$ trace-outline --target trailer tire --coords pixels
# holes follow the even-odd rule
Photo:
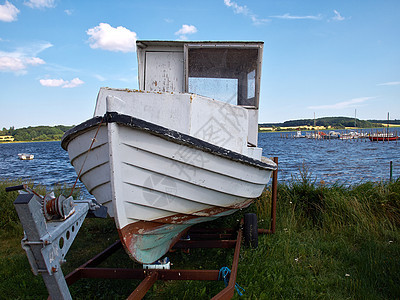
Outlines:
[[[244,240],[245,246],[247,246],[253,248],[257,248],[258,244],[258,230],[257,219],[257,215],[253,213],[248,213],[244,215]]]

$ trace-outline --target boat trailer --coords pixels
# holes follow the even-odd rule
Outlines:
[[[61,266],[65,261],[65,257],[87,215],[94,217],[106,217],[106,209],[94,200],[75,200],[61,196],[57,198],[50,194],[45,197],[40,196],[25,185],[9,187],[5,191],[25,190],[27,193],[21,193],[14,202],[15,207],[24,230],[25,235],[21,243],[22,247],[26,252],[32,271],[36,275],[41,274],[49,293],[49,299],[72,299],[68,286],[83,278],[122,279],[138,279],[142,281],[130,295],[127,299],[142,299],[148,291],[157,280],[191,280],[214,281],[221,280],[220,270],[195,270],[112,268],[101,268],[97,266],[115,252],[122,247],[120,239],[100,253],[64,277]],[[224,289],[211,299],[232,299],[236,286],[236,278],[238,267],[240,250],[243,237],[246,246],[258,247],[258,234],[271,234],[275,232],[277,189],[277,169],[272,174],[271,229],[258,229],[257,224],[257,218],[255,214],[247,214],[241,221],[239,229],[212,229],[192,228],[189,232],[190,240],[180,240],[171,249],[214,248],[235,248],[230,275],[224,280],[228,283]],[[274,156],[274,162],[278,165],[278,158]]]

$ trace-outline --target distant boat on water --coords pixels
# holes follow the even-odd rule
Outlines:
[[[305,137],[309,139],[336,139],[340,138],[340,133],[333,131],[331,131],[328,133],[322,131],[318,131],[318,132],[311,133],[307,133]]]
[[[393,132],[389,133],[389,114],[388,112],[387,121],[387,126],[386,133],[376,133],[369,136],[370,141],[397,141],[399,138],[399,136],[397,136],[397,131],[395,135]]]
[[[388,136],[387,134],[386,136],[380,135],[382,136],[377,135],[375,136],[369,136],[370,141],[396,141],[400,138],[398,136],[390,135]]]
[[[299,129],[294,137],[297,138],[306,138],[306,136],[301,134],[303,133],[301,132]]]
[[[328,135],[329,137],[329,139],[339,139],[341,135],[339,132],[334,131],[330,131]]]
[[[355,139],[363,137],[363,135],[362,134],[355,131],[350,131],[350,132],[342,134],[339,138],[342,140]]]
[[[34,155],[33,154],[29,154],[21,153],[19,154],[18,155],[19,159],[22,160],[30,160],[34,159]]]

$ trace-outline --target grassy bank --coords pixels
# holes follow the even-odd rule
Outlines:
[[[278,186],[277,232],[273,235],[260,236],[258,249],[241,249],[237,283],[246,290],[242,299],[396,299],[400,294],[400,198],[400,180],[390,183],[366,183],[348,187],[338,185],[328,186],[318,184],[305,172],[288,184]],[[45,299],[47,295],[42,279],[32,275],[25,254],[20,246],[22,231],[12,206],[16,194],[4,194],[4,187],[11,182],[0,182],[0,296],[11,299]],[[65,275],[118,238],[113,221],[109,219],[105,220],[87,219],[66,258],[68,262],[63,267]],[[157,282],[145,299],[208,299],[224,287],[223,282]],[[139,282],[130,280],[82,280],[70,287],[73,299],[125,299]],[[232,250],[194,250],[187,254],[178,251],[169,255],[175,269],[182,268],[215,269],[225,266],[231,267]],[[259,226],[266,228],[269,222],[270,192],[266,191],[247,211],[256,211],[259,217]],[[136,266],[121,249],[102,266],[125,267]],[[243,212],[219,220],[212,225],[223,227],[236,225]]]

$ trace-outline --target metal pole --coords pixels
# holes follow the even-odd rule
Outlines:
[[[273,172],[272,191],[272,197],[271,216],[271,232],[274,233],[275,233],[276,218],[276,214],[277,196],[277,181],[278,168],[274,171]],[[273,160],[277,165],[278,167],[278,157],[274,157]]]
[[[389,143],[389,111],[388,113],[387,128],[387,140]]]
[[[390,161],[390,182],[392,182],[393,168],[393,161]]]
[[[277,197],[277,185],[278,179],[277,181],[278,168],[273,172],[272,179],[272,185],[271,206],[271,222],[270,229],[264,229],[258,228],[258,233],[261,234],[273,234],[275,233],[276,221],[276,217]],[[273,161],[278,165],[278,157],[273,157]]]

